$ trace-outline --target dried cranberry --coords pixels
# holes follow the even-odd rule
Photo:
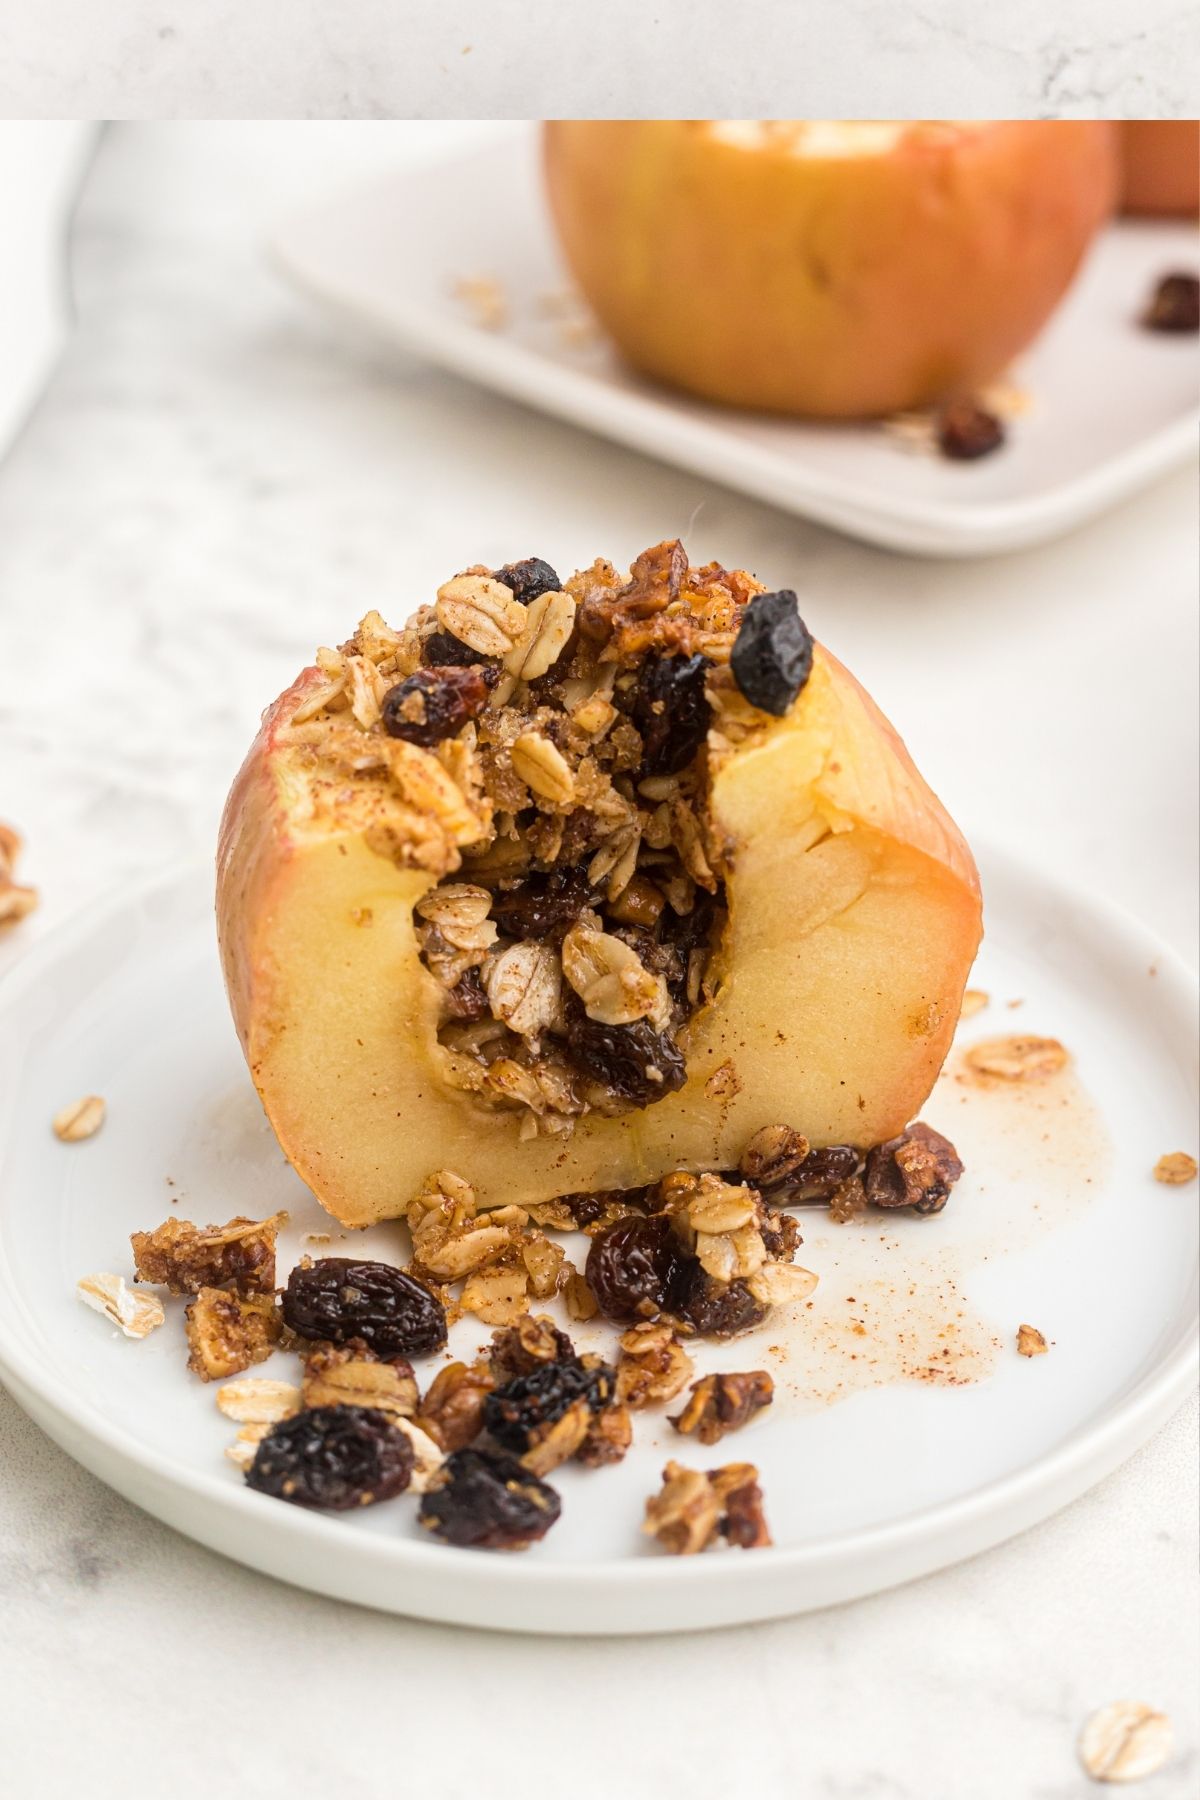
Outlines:
[[[446,1458],[422,1498],[419,1513],[420,1523],[444,1541],[461,1547],[518,1550],[543,1537],[560,1515],[562,1505],[554,1489],[524,1468],[514,1457],[462,1448]]]
[[[580,1012],[574,1016],[564,1046],[567,1056],[582,1073],[607,1089],[612,1095],[642,1107],[650,1106],[685,1085],[687,1064],[670,1036],[655,1031],[644,1018],[631,1024],[612,1026],[595,1021]]]
[[[946,404],[939,413],[936,426],[938,448],[943,456],[951,460],[975,460],[994,451],[1004,443],[1006,434],[1002,420],[970,398],[961,397]]]
[[[691,761],[705,740],[711,717],[711,709],[704,689],[710,661],[700,654],[691,656],[667,655],[648,657],[642,664],[629,712],[643,740],[643,757],[639,774],[650,776],[678,773]]]
[[[521,561],[503,566],[493,572],[493,578],[510,589],[515,599],[523,605],[528,605],[545,593],[562,591],[558,575],[549,564],[539,558],[528,558]]]
[[[495,892],[490,914],[502,934],[518,938],[544,938],[559,930],[567,930],[596,897],[583,871],[579,868],[558,867],[546,874],[534,874],[512,890]]]
[[[443,1000],[449,1015],[456,1020],[472,1022],[484,1017],[489,1012],[489,1001],[477,968],[473,967],[465,971],[454,985],[444,991]]]
[[[421,669],[387,691],[382,702],[382,721],[385,732],[392,737],[425,747],[431,746],[455,734],[482,711],[488,699],[489,683],[480,669],[471,667],[444,667],[437,670]]]
[[[774,716],[784,716],[810,677],[813,653],[813,639],[799,614],[797,596],[791,589],[755,595],[745,610],[730,657],[730,666],[738,688],[751,705]]]
[[[666,1213],[641,1217],[625,1217],[594,1236],[586,1260],[585,1277],[603,1315],[615,1323],[635,1323],[664,1311],[677,1311],[677,1301],[686,1297],[691,1287],[692,1267],[700,1267],[682,1246]]]
[[[864,1178],[867,1202],[882,1208],[910,1207],[918,1214],[926,1215],[938,1212],[944,1208],[951,1189],[963,1172],[963,1166],[952,1144],[944,1136],[922,1123],[916,1123],[895,1138],[876,1146],[868,1153]]]
[[[546,1363],[509,1381],[486,1398],[483,1423],[493,1439],[507,1450],[519,1456],[536,1444],[547,1428],[560,1418],[574,1402],[582,1399],[593,1413],[611,1402],[615,1389],[615,1371],[598,1361],[591,1367],[577,1357]]]
[[[331,1257],[292,1269],[282,1300],[284,1319],[293,1330],[305,1338],[324,1338],[340,1344],[358,1336],[381,1358],[433,1352],[447,1342],[445,1310],[430,1291],[404,1271],[382,1262]]]
[[[1142,324],[1146,329],[1166,333],[1196,333],[1200,328],[1200,281],[1195,274],[1175,272],[1161,278],[1142,317]]]
[[[427,666],[480,666],[494,672],[496,664],[482,653],[476,651],[448,632],[439,629],[424,639],[421,647],[423,663]]]
[[[700,1335],[718,1337],[734,1336],[762,1322],[769,1310],[757,1300],[743,1281],[719,1282],[707,1275],[697,1260],[692,1259],[688,1271],[687,1286],[670,1310],[687,1323]]]
[[[247,1484],[257,1491],[304,1506],[344,1510],[392,1498],[410,1485],[414,1459],[410,1441],[382,1412],[358,1406],[338,1405],[308,1409],[272,1426],[257,1447],[254,1460],[246,1474]]]

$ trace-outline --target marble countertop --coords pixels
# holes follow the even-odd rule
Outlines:
[[[690,0],[608,0],[603,7],[553,0],[363,0],[333,10],[318,0],[250,0],[250,4],[185,7],[173,0],[15,0],[0,23],[0,111],[22,117],[402,118],[733,114],[753,117],[812,112],[865,116],[942,116],[964,110],[990,116],[1179,116],[1196,112],[1197,73],[1190,8],[1176,0],[1014,0],[987,15],[971,0],[940,0],[898,8],[884,1]]]
[[[210,847],[222,798],[263,703],[342,621],[373,605],[397,614],[468,554],[489,561],[532,552],[575,566],[600,549],[620,560],[677,529],[698,561],[713,555],[804,591],[808,618],[904,726],[917,761],[967,825],[1121,901],[1188,956],[1195,942],[1195,486],[1181,473],[1057,545],[977,565],[892,558],[591,438],[420,365],[347,339],[276,282],[259,252],[263,221],[353,167],[438,153],[455,126],[116,127],[104,140],[77,219],[74,265],[79,324],[43,402],[0,472],[0,816],[24,827],[43,907],[0,942],[0,971],[62,916],[145,872]],[[1065,1512],[1000,1549],[906,1588],[824,1614],[685,1639],[536,1641],[437,1628],[372,1614],[286,1589],[194,1546],[120,1500],[66,1458],[0,1393],[0,1583],[6,1772],[18,1792],[118,1800],[147,1782],[188,1800],[214,1792],[516,1799],[536,1788],[646,1800],[756,1793],[785,1800],[1085,1800],[1072,1744],[1083,1716],[1111,1698],[1148,1698],[1173,1713],[1181,1746],[1174,1765],[1144,1789],[1149,1800],[1186,1800],[1195,1790],[1196,1409],[1190,1406],[1132,1461]]]

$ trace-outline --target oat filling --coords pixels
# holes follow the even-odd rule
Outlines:
[[[421,961],[438,988],[447,1080],[493,1106],[521,1109],[523,1135],[566,1132],[586,1112],[612,1114],[653,1105],[684,1085],[688,1026],[720,990],[726,921],[725,855],[710,823],[709,790],[715,761],[739,738],[786,710],[808,674],[812,648],[791,593],[766,594],[747,576],[713,564],[695,569],[676,540],[638,556],[627,576],[603,560],[564,581],[540,559],[457,575],[398,633],[372,613],[348,643],[317,658],[328,680],[293,722],[297,731],[344,732],[340,716],[391,757],[431,752],[454,782],[470,814],[452,822],[452,840],[404,848],[441,879],[415,907]],[[358,769],[371,749],[357,734],[348,743]]]

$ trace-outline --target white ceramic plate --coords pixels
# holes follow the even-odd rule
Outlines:
[[[233,1036],[216,963],[208,872],[191,869],[71,923],[34,950],[0,988],[0,1373],[32,1415],[69,1452],[134,1502],[207,1545],[288,1581],[371,1605],[446,1621],[542,1632],[654,1631],[754,1620],[845,1600],[924,1573],[1002,1540],[1069,1501],[1135,1450],[1182,1400],[1194,1376],[1196,1189],[1158,1186],[1149,1173],[1162,1151],[1195,1146],[1194,982],[1177,961],[1124,916],[993,855],[983,862],[990,932],[975,978],[994,999],[959,1031],[963,1040],[1016,1030],[1057,1034],[1076,1054],[1076,1069],[1044,1087],[984,1092],[955,1078],[956,1056],[924,1113],[957,1141],[969,1169],[942,1216],[832,1226],[818,1212],[803,1213],[803,1261],[822,1276],[811,1308],[730,1345],[699,1348],[701,1367],[770,1368],[778,1386],[773,1408],[714,1452],[677,1438],[660,1414],[638,1414],[635,1448],[617,1469],[558,1471],[564,1516],[542,1545],[518,1557],[453,1550],[423,1537],[409,1497],[352,1517],[316,1516],[249,1492],[221,1452],[235,1430],[184,1366],[181,1302],[168,1302],[168,1324],[143,1342],[125,1340],[73,1297],[77,1277],[101,1269],[130,1273],[128,1233],[174,1213],[204,1221],[291,1208],[283,1268],[301,1252],[301,1233],[330,1226],[286,1164],[260,1112]],[[638,1535],[641,1510],[668,1453],[699,1466],[750,1458],[760,1467],[776,1549],[669,1559]],[[63,1146],[49,1130],[56,1109],[90,1090],[108,1099],[109,1118],[95,1139]],[[354,1236],[353,1253],[400,1259],[399,1226]],[[1019,1323],[1040,1327],[1054,1347],[1033,1361],[1014,1353]],[[466,1324],[451,1332],[457,1354],[486,1334]],[[584,1347],[612,1344],[607,1326],[576,1331]],[[292,1375],[295,1361],[280,1355],[264,1372]]]
[[[970,465],[915,453],[879,427],[793,423],[719,408],[676,395],[628,372],[605,344],[565,342],[562,318],[547,315],[546,297],[564,289],[564,277],[542,199],[535,140],[527,133],[506,136],[465,156],[370,182],[282,224],[273,241],[278,264],[299,286],[346,318],[504,394],[798,513],[891,548],[940,555],[983,555],[1042,541],[1095,515],[1194,453],[1200,369],[1195,339],[1148,334],[1133,323],[1155,279],[1169,268],[1196,266],[1196,233],[1185,225],[1121,223],[1104,233],[1070,296],[1015,373],[1033,403],[1000,453]],[[499,331],[481,328],[453,292],[459,279],[484,275],[502,282],[511,322]]]

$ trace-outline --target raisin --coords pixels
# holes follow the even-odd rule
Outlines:
[[[593,1238],[586,1261],[585,1277],[603,1315],[615,1323],[634,1324],[665,1311],[677,1311],[677,1302],[685,1299],[692,1285],[692,1270],[700,1264],[685,1251],[666,1214],[622,1218]]]
[[[768,1309],[757,1300],[743,1281],[719,1282],[709,1276],[693,1258],[687,1271],[687,1287],[671,1309],[699,1335],[725,1338],[736,1335],[762,1322]]]
[[[628,924],[608,924],[608,933],[634,950],[645,967],[654,975],[661,975],[672,989],[686,982],[687,964],[677,944],[670,942],[660,942],[648,927]]]
[[[517,938],[544,938],[557,931],[566,931],[595,899],[594,891],[580,868],[558,867],[546,874],[534,874],[513,889],[495,893],[490,914],[501,933]]]
[[[861,1159],[858,1151],[849,1146],[839,1145],[811,1150],[794,1172],[778,1190],[772,1190],[772,1196],[781,1205],[815,1204],[827,1202],[842,1183],[848,1180],[856,1173]]]
[[[476,651],[448,632],[439,629],[424,639],[421,647],[423,663],[428,667],[453,666],[479,666],[493,671],[495,667],[494,662],[482,653]]]
[[[447,1013],[455,1020],[473,1022],[485,1016],[489,1010],[489,1001],[477,968],[472,967],[464,972],[453,986],[444,991],[443,998]]]
[[[569,1035],[563,1044],[567,1056],[583,1074],[605,1087],[613,1096],[646,1108],[682,1087],[686,1081],[686,1063],[671,1037],[655,1031],[644,1018],[628,1025],[606,1025],[588,1018],[581,1010],[572,1017]]]
[[[429,747],[455,734],[483,710],[491,687],[483,671],[477,668],[448,666],[436,670],[420,670],[388,690],[382,701],[382,721],[385,732],[392,737],[425,747]]]
[[[937,444],[942,455],[949,460],[975,460],[994,451],[1004,443],[1006,434],[1002,420],[970,398],[962,397],[947,403],[939,412],[936,423]]]
[[[707,673],[712,664],[700,654],[691,656],[667,655],[649,657],[643,662],[630,707],[631,717],[643,739],[643,756],[639,773],[644,776],[667,775],[679,772],[690,762],[704,742],[712,715],[705,691]]]
[[[413,1453],[409,1439],[380,1411],[352,1405],[314,1407],[273,1425],[261,1441],[245,1477],[250,1488],[304,1506],[344,1510],[392,1498],[408,1487],[413,1469]]]
[[[602,1362],[589,1367],[580,1358],[545,1363],[513,1379],[487,1397],[484,1408],[484,1424],[493,1439],[505,1449],[520,1456],[536,1444],[549,1426],[561,1417],[575,1401],[583,1400],[593,1413],[611,1402],[615,1389],[615,1372]]]
[[[648,1185],[630,1189],[572,1193],[559,1197],[558,1203],[569,1208],[577,1229],[582,1230],[599,1220],[611,1206],[621,1206],[641,1212],[650,1212],[656,1195],[656,1185]]]
[[[922,1123],[916,1123],[895,1138],[876,1146],[867,1154],[865,1174],[865,1189],[868,1202],[881,1208],[911,1207],[918,1214],[926,1215],[938,1212],[944,1208],[951,1189],[964,1170],[952,1144],[942,1135]]]
[[[503,566],[493,572],[493,578],[510,589],[515,599],[521,604],[527,606],[545,593],[562,591],[558,575],[549,564],[539,558],[528,558],[521,561]]]
[[[784,716],[810,677],[813,653],[813,639],[799,614],[797,596],[791,589],[759,594],[747,606],[731,653],[730,666],[738,688],[751,705],[774,716]]]
[[[339,1344],[359,1337],[381,1358],[433,1352],[447,1342],[445,1309],[428,1289],[405,1272],[382,1262],[331,1257],[293,1269],[282,1296],[285,1322],[302,1337],[328,1339]]]
[[[562,1505],[556,1492],[512,1457],[464,1448],[453,1452],[440,1467],[420,1503],[420,1523],[444,1541],[462,1547],[520,1550],[544,1536],[560,1515]]]
[[[1166,333],[1196,333],[1200,328],[1200,281],[1195,274],[1175,272],[1161,278],[1140,321],[1147,330]]]

